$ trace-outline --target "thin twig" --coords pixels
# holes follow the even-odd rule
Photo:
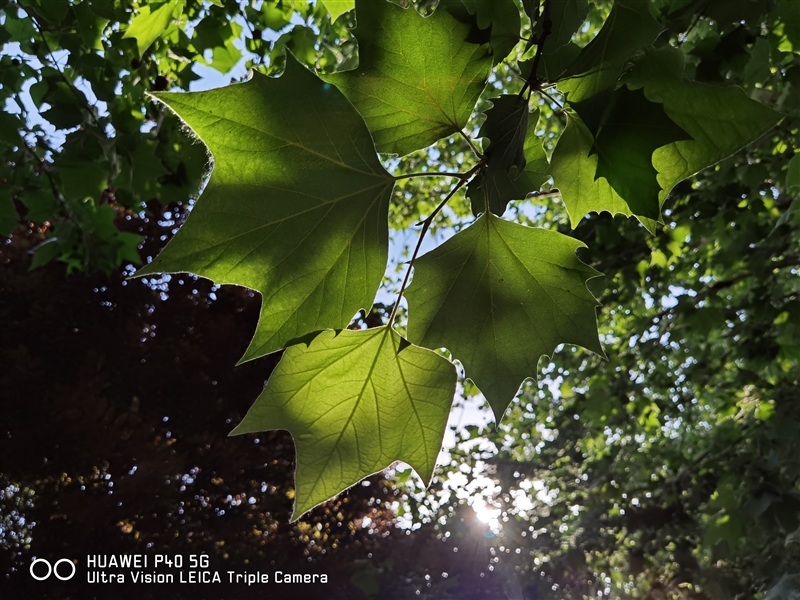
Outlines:
[[[416,173],[410,173],[408,174],[395,176],[396,180],[411,178],[422,177],[433,177],[437,176],[446,177],[452,177],[457,178],[464,179],[469,176],[468,173],[464,173],[456,172],[458,173],[448,172],[418,172]]]
[[[58,62],[55,58],[52,50],[46,38],[42,29],[37,20],[31,15],[31,20],[38,32],[51,59],[63,81],[71,90],[76,97],[87,109],[92,120],[95,124],[99,124],[99,122],[93,106],[89,104],[86,98],[65,75]]]
[[[552,30],[552,21],[550,17],[550,0],[544,0],[544,6],[542,16],[542,32],[537,41],[537,48],[530,74],[527,79],[518,96],[523,96],[528,89],[538,89],[540,83],[537,77],[538,68],[543,52],[543,48],[547,38]]]
[[[548,191],[540,192],[533,192],[528,194],[526,199],[537,198],[545,198],[557,196],[561,195],[560,189],[554,188]]]
[[[558,101],[554,98],[548,93],[546,92],[544,88],[539,88],[537,91],[545,96],[549,99],[555,104],[563,111],[564,110],[564,106]]]
[[[483,159],[483,154],[479,151],[470,138],[463,130],[459,130],[459,134],[464,138],[476,156]]]
[[[388,321],[390,327],[394,320],[409,279],[409,277],[425,236],[433,221],[437,215],[444,207],[447,203],[468,181],[468,179],[482,167],[483,163],[480,162],[468,172],[460,180],[432,212],[422,223],[422,228],[415,248],[411,258],[394,306]]]

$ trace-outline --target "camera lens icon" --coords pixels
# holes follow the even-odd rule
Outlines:
[[[62,581],[67,581],[73,578],[76,572],[76,566],[70,559],[64,558],[58,560],[52,567],[48,560],[41,558],[37,558],[32,561],[29,570],[31,576],[38,581],[46,580],[52,575]],[[34,568],[38,563],[43,563],[47,569],[46,575],[42,576],[37,576],[34,572]],[[59,564],[65,563],[71,567],[71,572],[67,577],[59,573]],[[41,572],[41,568],[37,570]]]

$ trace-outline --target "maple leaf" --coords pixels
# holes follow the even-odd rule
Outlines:
[[[209,147],[215,160],[212,177],[185,224],[152,263],[139,271],[138,276],[156,273],[192,272],[220,284],[238,284],[261,292],[263,303],[256,333],[242,360],[249,360],[278,350],[312,332],[346,326],[359,309],[371,306],[385,269],[388,252],[388,203],[394,180],[381,166],[365,123],[338,90],[326,84],[290,57],[283,77],[271,79],[255,73],[249,82],[207,92],[163,94],[156,96],[176,112]]]
[[[231,435],[275,429],[287,429],[293,436],[297,454],[295,503],[292,520],[364,478],[401,460],[413,467],[427,486],[430,482],[442,442],[456,384],[456,370],[450,362],[433,352],[411,345],[388,326],[360,331],[323,332],[306,347],[299,345],[288,348],[272,374],[266,388]]]
[[[471,225],[416,261],[413,281],[407,292],[409,307],[408,338],[413,342],[429,348],[445,347],[463,364],[466,374],[479,388],[491,406],[498,424],[524,379],[536,376],[539,357],[551,354],[562,343],[578,344],[603,356],[599,340],[595,310],[598,303],[586,287],[586,280],[601,275],[575,257],[575,251],[585,244],[557,232],[515,224],[487,213]]]

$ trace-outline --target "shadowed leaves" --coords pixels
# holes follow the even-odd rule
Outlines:
[[[409,305],[409,339],[430,348],[445,347],[464,365],[466,374],[480,389],[492,408],[498,423],[525,378],[537,376],[537,365],[541,355],[551,355],[559,344],[572,342],[602,355],[595,313],[596,300],[586,288],[586,280],[600,274],[576,258],[575,252],[583,243],[553,231],[526,227],[484,213],[475,223],[416,261],[413,282],[407,293]]]

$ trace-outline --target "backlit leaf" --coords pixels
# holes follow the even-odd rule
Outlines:
[[[635,0],[617,0],[609,16],[598,35],[582,50],[559,84],[559,89],[568,94],[568,99],[572,102],[581,101],[613,86],[617,80],[626,61],[642,48],[653,43],[663,27],[649,13],[648,3]]]
[[[139,12],[134,18],[122,38],[136,38],[140,57],[154,41],[160,37],[171,21],[174,12],[178,5],[182,4],[181,0],[169,0],[165,2],[154,2],[140,8]]]
[[[323,4],[331,15],[331,21],[335,21],[341,15],[355,8],[355,0],[322,0]]]
[[[492,213],[502,217],[510,201],[524,199],[529,193],[537,191],[548,178],[548,163],[541,139],[536,134],[538,110],[529,116],[523,151],[525,166],[521,172],[515,169],[498,168],[490,161],[487,169],[467,185],[467,195],[471,201],[472,211],[475,216],[485,212],[487,205]]]
[[[445,11],[438,10],[425,19],[412,8],[404,9],[382,0],[356,0],[357,28],[354,32],[359,44],[359,66],[356,70],[326,75],[325,79],[338,87],[353,104],[366,121],[379,152],[403,155],[428,146],[443,137],[453,134],[465,126],[488,77],[491,66],[491,57],[487,46],[466,42],[470,27],[457,21]]]
[[[215,167],[210,181],[185,224],[157,258],[137,274],[192,272],[221,284],[237,284],[262,292],[263,303],[257,331],[243,359],[248,360],[282,349],[293,340],[319,330],[345,327],[360,308],[371,306],[385,268],[388,250],[388,202],[394,180],[379,163],[367,128],[345,97],[289,57],[284,75],[276,80],[256,74],[246,83],[201,93],[162,94],[157,97],[177,112],[212,151]]]
[[[364,478],[401,460],[411,465],[427,485],[431,479],[441,445],[455,389],[456,373],[453,365],[434,352],[413,346],[388,327],[357,331],[323,332],[307,346],[303,344],[288,348],[270,378],[267,386],[232,435],[274,429],[287,429],[294,438],[297,456],[295,505],[292,520]]]
[[[679,140],[692,139],[680,127],[665,114],[662,105],[649,101],[641,90],[632,91],[623,86],[614,91],[604,91],[584,101],[571,104],[594,137],[593,151],[599,155],[595,178],[604,177],[615,191],[623,198],[634,214],[657,220],[660,215],[659,193],[661,189],[657,180],[657,173],[652,163],[652,156],[656,149]]]
[[[415,262],[413,281],[407,292],[409,307],[409,340],[429,348],[445,347],[463,364],[466,374],[480,389],[491,406],[498,423],[525,378],[537,376],[537,364],[542,355],[551,355],[560,343],[578,344],[601,355],[595,312],[596,300],[586,288],[586,280],[600,274],[576,258],[575,251],[584,244],[554,231],[525,227],[485,213],[473,224]]]
[[[491,100],[492,106],[486,113],[486,119],[480,129],[477,137],[484,138],[484,153],[490,164],[499,169],[508,169],[515,167],[518,172],[525,167],[524,146],[528,125],[528,101],[523,96],[515,95],[503,95]]]
[[[668,193],[677,183],[731,155],[771,129],[781,120],[782,115],[764,105],[749,98],[742,89],[734,86],[713,86],[685,81],[681,78],[683,71],[683,55],[679,49],[665,46],[658,49],[647,49],[637,61],[626,81],[631,88],[644,87],[644,94],[649,101],[662,103],[667,116],[691,136],[693,140],[679,141],[656,150],[653,155],[653,164],[659,173],[658,178],[662,191],[660,195],[662,204]]]
[[[544,48],[545,54],[550,54],[570,42],[572,37],[584,22],[589,11],[589,6],[587,0],[548,0],[550,4],[550,18],[552,23],[551,30],[545,41]],[[534,31],[537,37],[541,37],[543,30],[543,19],[540,19]]]
[[[486,38],[492,47],[493,61],[496,64],[504,60],[520,40],[520,31],[521,25],[519,13],[515,0],[441,0],[439,4],[439,10],[445,10],[462,23],[473,23],[478,30],[486,31],[483,36],[473,30],[470,41],[475,41],[477,37]]]
[[[554,178],[554,185],[560,192],[569,215],[573,229],[585,215],[591,212],[609,212],[613,215],[620,213],[629,216],[633,214],[627,204],[603,177],[596,179],[598,155],[593,154],[593,137],[579,116],[567,112],[568,123],[558,142],[551,158],[549,173]]]

